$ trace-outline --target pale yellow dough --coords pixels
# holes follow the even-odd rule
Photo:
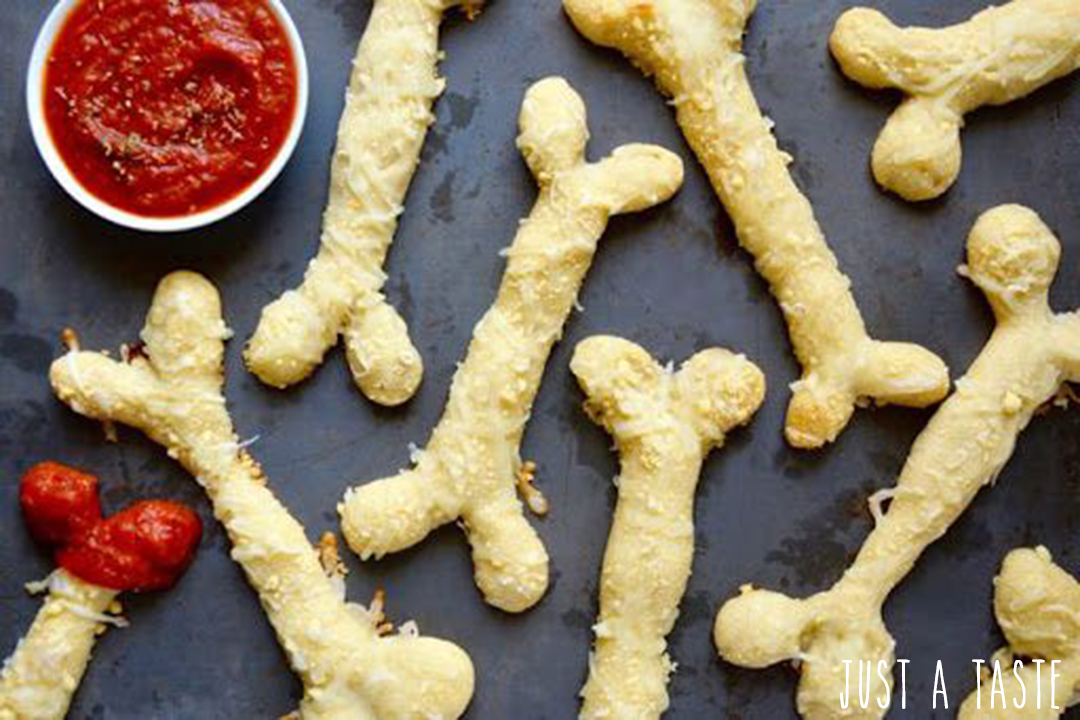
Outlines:
[[[445,10],[458,5],[473,13],[484,0],[376,0],[354,61],[332,165],[329,199],[324,216],[320,250],[306,271],[303,283],[266,307],[244,354],[249,369],[265,383],[281,389],[305,379],[321,362],[326,351],[344,334],[347,360],[355,381],[367,398],[384,405],[398,405],[413,396],[424,373],[421,357],[411,342],[405,322],[381,294],[386,277],[382,268],[433,116],[431,107],[446,85],[437,73],[439,28]]]
[[[1080,603],[1080,584],[1052,561],[1049,551],[1044,547],[1014,550],[1004,560],[1000,575],[994,580],[994,611],[1008,645],[1000,650],[990,661],[988,672],[992,673],[994,660],[1000,661],[1002,684],[998,687],[1004,690],[1005,707],[1000,692],[994,695],[994,708],[991,707],[992,678],[984,677],[980,685],[981,694],[975,690],[962,705],[959,714],[960,720],[991,718],[1015,720],[1051,720],[1062,715],[1068,706],[1080,700]],[[1054,680],[1054,702],[1060,709],[1052,709],[1050,693],[1051,660],[1061,660],[1055,671],[1061,675]],[[1018,672],[1023,681],[1023,688],[1014,678],[1013,661],[1022,658],[1025,666]],[[1033,658],[1045,661],[1038,673]],[[1023,709],[1016,709],[1017,703],[1023,703]]]
[[[1053,314],[1047,295],[1060,259],[1060,243],[1033,211],[1011,204],[990,210],[979,219],[968,238],[968,264],[960,269],[985,293],[998,322],[992,335],[957,387],[917,438],[891,496],[891,504],[865,542],[853,564],[832,589],[801,601],[773,592],[744,587],[741,595],[725,603],[716,618],[715,641],[723,659],[743,667],[760,668],[791,659],[801,662],[798,711],[809,718],[882,717],[877,699],[884,701],[884,689],[874,671],[871,707],[863,711],[856,702],[843,712],[838,701],[844,689],[844,661],[864,661],[893,663],[894,642],[881,619],[881,608],[890,592],[908,574],[923,551],[953,524],[981,488],[993,482],[1010,457],[1018,437],[1037,409],[1054,397],[1064,382],[1080,380],[1080,314]]]
[[[223,320],[218,292],[205,278],[191,272],[175,272],[160,282],[141,335],[148,359],[138,356],[124,364],[95,352],[71,352],[55,361],[49,374],[56,395],[78,413],[94,419],[115,421],[136,427],[167,449],[204,487],[233,544],[231,556],[242,566],[305,689],[299,712],[305,718],[358,719],[456,717],[463,713],[473,693],[473,664],[460,648],[442,640],[402,635],[381,638],[364,608],[344,601],[342,584],[335,585],[324,573],[317,554],[301,526],[271,492],[258,464],[240,446],[222,393],[224,341],[230,334]]]
[[[887,123],[872,151],[872,170],[879,184],[912,202],[937,198],[952,186],[960,172],[962,152],[960,134],[965,114],[985,105],[1002,105],[1020,98],[1080,67],[1080,4],[1073,0],[1014,0],[997,7],[990,7],[963,23],[940,29],[898,27],[877,10],[860,7],[848,10],[838,19],[829,46],[845,75],[868,88],[896,88],[907,96]]]
[[[521,612],[540,600],[548,584],[548,557],[542,543],[524,517],[514,480],[521,467],[519,445],[551,350],[560,335],[611,215],[643,210],[670,198],[683,183],[683,165],[675,154],[651,145],[625,145],[597,164],[585,162],[587,136],[586,111],[580,96],[561,78],[547,78],[529,88],[521,109],[518,145],[541,189],[538,199],[507,252],[508,263],[495,302],[476,327],[465,359],[455,374],[443,417],[411,470],[349,490],[339,508],[348,544],[365,559],[413,546],[435,528],[460,519],[472,546],[475,578],[487,602],[509,612]]]
[[[744,357],[716,348],[697,353],[676,372],[661,367],[639,345],[614,337],[592,337],[577,345],[570,367],[587,395],[585,410],[614,437],[620,455],[621,471],[617,481],[619,497],[602,567],[599,620],[594,627],[597,643],[589,664],[589,678],[582,692],[581,718],[634,720],[659,717],[668,708],[667,682],[674,665],[665,651],[666,639],[678,615],[678,606],[690,575],[694,543],[693,502],[702,462],[710,450],[721,445],[728,430],[748,422],[763,400],[766,380],[760,370]]]
[[[594,43],[620,50],[671,96],[681,130],[712,180],[712,185],[734,222],[742,246],[754,256],[756,268],[769,283],[788,324],[791,341],[804,376],[792,386],[794,395],[787,414],[786,437],[794,447],[815,448],[836,439],[862,399],[920,407],[940,401],[948,392],[948,370],[939,358],[916,345],[880,342],[870,338],[850,290],[850,281],[840,270],[808,203],[793,181],[787,167],[792,158],[778,148],[771,122],[761,114],[747,79],[741,47],[743,32],[756,3],[752,0],[562,0],[575,26]]]
[[[82,581],[59,569],[47,581],[48,594],[29,631],[20,641],[15,651],[5,662],[0,675],[0,720],[59,720],[66,715],[73,696],[88,665],[95,640],[105,629],[106,613],[119,592]]]

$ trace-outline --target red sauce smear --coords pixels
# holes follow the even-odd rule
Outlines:
[[[270,164],[288,136],[297,101],[297,67],[283,27],[263,0],[83,0],[67,17],[50,51],[45,74],[44,108],[47,125],[66,167],[89,192],[117,208],[145,216],[166,217],[190,214],[219,205],[248,187]]]
[[[201,537],[202,527],[200,517],[185,506],[166,501],[155,500],[138,502],[106,519],[102,517],[96,477],[57,462],[42,462],[29,469],[21,480],[20,499],[24,517],[34,538],[56,547],[55,555],[58,565],[82,580],[110,589],[138,591],[163,589],[172,586],[189,564]]]

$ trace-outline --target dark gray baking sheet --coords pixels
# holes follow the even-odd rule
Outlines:
[[[860,411],[836,445],[821,453],[793,452],[780,437],[788,385],[798,375],[780,315],[680,136],[665,102],[629,64],[577,37],[555,0],[498,0],[473,24],[454,19],[445,29],[447,83],[389,262],[389,297],[408,317],[428,370],[418,397],[402,410],[377,410],[354,389],[338,349],[310,381],[284,394],[262,386],[242,368],[239,355],[263,305],[298,280],[316,246],[334,135],[351,58],[370,8],[368,0],[292,0],[288,3],[307,44],[312,76],[310,114],[297,153],[275,186],[242,214],[205,231],[174,237],[144,236],[109,227],[68,200],[37,159],[25,118],[23,78],[34,35],[50,4],[44,0],[6,0],[0,13],[0,653],[8,654],[40,606],[21,586],[50,572],[51,562],[30,541],[18,516],[18,474],[33,461],[53,457],[99,473],[109,511],[138,498],[162,496],[192,503],[208,522],[196,563],[173,592],[126,599],[131,628],[111,631],[99,642],[71,718],[274,718],[295,708],[299,689],[196,484],[155,446],[126,429],[118,446],[52,398],[45,377],[62,326],[76,326],[88,347],[113,347],[136,336],[156,280],[177,267],[198,269],[218,283],[235,338],[229,346],[227,394],[242,437],[261,435],[254,448],[275,490],[313,536],[337,526],[334,507],[346,485],[388,475],[408,463],[408,442],[423,444],[441,412],[450,377],[477,320],[491,302],[504,265],[499,255],[534,200],[535,187],[513,144],[519,103],[529,82],[562,73],[582,94],[589,108],[593,158],[629,140],[658,142],[681,153],[688,165],[687,184],[674,201],[653,212],[613,222],[589,274],[577,313],[553,356],[523,446],[553,507],[549,518],[535,523],[552,556],[552,589],[535,610],[515,618],[486,607],[474,587],[466,542],[452,525],[401,556],[362,566],[348,554],[350,598],[366,602],[375,587],[385,587],[393,619],[416,618],[424,632],[454,639],[470,651],[479,675],[470,718],[571,718],[586,669],[599,566],[613,506],[617,460],[603,431],[586,420],[567,363],[575,342],[594,333],[617,333],[677,362],[705,346],[722,345],[744,352],[764,368],[771,388],[761,413],[708,461],[698,493],[695,569],[670,646],[677,663],[669,717],[792,718],[795,675],[786,667],[744,672],[717,661],[710,636],[715,610],[744,581],[806,595],[836,580],[869,528],[865,497],[892,482],[928,412],[897,409]],[[940,353],[959,376],[992,328],[982,296],[955,274],[968,230],[979,212],[1004,201],[1030,204],[1062,236],[1065,259],[1052,296],[1059,310],[1080,304],[1080,78],[1061,80],[1020,103],[974,113],[964,134],[965,164],[958,184],[944,199],[915,207],[879,193],[868,173],[868,149],[897,98],[847,83],[827,55],[826,38],[847,0],[761,0],[746,43],[751,82],[784,147],[795,155],[795,179],[808,193],[875,337],[918,341]],[[934,661],[943,659],[952,716],[974,681],[970,658],[986,657],[1002,642],[991,615],[991,579],[1007,549],[1044,542],[1067,569],[1080,570],[1079,411],[1055,411],[1034,421],[994,490],[986,491],[892,597],[885,618],[909,667],[907,717],[929,717]],[[901,22],[937,25],[959,20],[983,5],[982,0],[875,0]]]

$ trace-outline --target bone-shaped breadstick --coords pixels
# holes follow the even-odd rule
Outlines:
[[[106,614],[119,592],[80,580],[63,570],[56,570],[46,583],[48,594],[32,625],[0,672],[0,720],[59,720],[66,715],[74,694],[89,663],[92,649],[98,635],[104,630],[106,621],[118,625],[122,619]]]
[[[923,551],[953,524],[981,488],[994,480],[1012,454],[1017,438],[1038,408],[1055,396],[1064,382],[1080,379],[1080,314],[1054,314],[1049,307],[1048,291],[1059,263],[1060,243],[1033,211],[1016,205],[991,209],[978,220],[968,239],[968,265],[961,270],[985,293],[998,322],[992,335],[953,393],[916,439],[892,495],[890,508],[868,537],[852,566],[832,589],[802,601],[748,587],[722,607],[716,620],[715,639],[722,658],[741,666],[760,668],[791,658],[802,661],[797,707],[804,716],[819,718],[846,717],[850,712],[876,718],[885,713],[876,704],[885,694],[876,672],[871,674],[875,685],[869,710],[841,712],[839,699],[844,688],[844,661],[893,662],[893,641],[881,620],[881,608],[890,591],[908,574]]]
[[[365,559],[412,546],[437,527],[461,519],[472,547],[476,582],[488,603],[510,612],[524,611],[541,599],[548,582],[548,556],[540,540],[524,517],[515,489],[515,477],[522,468],[519,447],[548,356],[561,334],[610,215],[643,210],[671,197],[683,181],[683,165],[676,155],[653,145],[625,145],[598,163],[586,163],[585,150],[588,135],[584,102],[563,79],[549,78],[530,87],[521,109],[518,145],[540,187],[539,198],[507,251],[508,263],[494,304],[476,326],[466,357],[454,376],[444,415],[413,469],[348,491],[339,508],[347,543]]]
[[[1008,644],[995,655],[991,662],[998,661],[1002,670],[1000,691],[992,698],[993,680],[985,679],[960,707],[959,720],[976,720],[980,718],[1043,718],[1051,720],[1063,714],[1068,704],[1077,700],[1076,690],[1080,683],[1080,583],[1053,562],[1046,547],[1013,550],[1004,560],[1000,575],[994,580],[994,611]],[[1061,661],[1052,671],[1060,675],[1054,682],[1055,694],[1051,704],[1051,660]],[[1014,660],[1019,657],[1025,658],[1023,667],[1014,671]],[[1038,659],[1045,661],[1041,669],[1031,661]],[[1018,673],[1022,681],[1022,688],[1016,678]]]
[[[1020,98],[1080,67],[1080,5],[1073,0],[1014,0],[998,7],[990,7],[961,24],[939,29],[897,27],[879,11],[863,7],[847,10],[839,19],[830,40],[830,49],[846,76],[868,88],[896,88],[908,96],[887,122],[872,151],[872,170],[879,184],[912,202],[939,197],[953,185],[960,171],[962,152],[960,134],[965,114],[985,105],[1001,105]]]
[[[766,380],[759,369],[743,357],[718,348],[702,351],[687,361],[676,374],[661,367],[639,346],[615,337],[592,337],[577,345],[570,367],[587,395],[585,410],[614,437],[620,456],[619,497],[603,564],[595,649],[589,664],[589,678],[582,692],[581,718],[658,718],[668,707],[666,685],[673,666],[665,651],[666,637],[674,625],[690,573],[693,550],[693,502],[702,462],[710,450],[721,445],[728,430],[747,422],[763,401]]]
[[[682,131],[710,177],[712,185],[733,220],[742,246],[754,256],[756,269],[765,277],[785,316],[794,350],[803,370],[787,414],[786,437],[793,446],[813,449],[835,439],[846,425],[860,399],[920,407],[937,402],[948,392],[948,371],[940,359],[917,345],[879,342],[870,338],[851,293],[849,279],[841,272],[809,205],[787,171],[791,157],[779,150],[769,122],[760,112],[745,73],[741,39],[755,0],[564,0],[564,6],[578,29],[594,43],[619,50],[646,73],[655,76],[660,89],[671,96]]]
[[[319,252],[306,271],[303,283],[266,307],[244,354],[249,369],[267,384],[283,389],[309,376],[343,332],[347,359],[355,381],[367,398],[384,405],[397,405],[411,398],[423,377],[422,359],[409,338],[407,325],[381,293],[386,277],[382,267],[393,237],[408,187],[416,169],[428,127],[435,119],[430,109],[446,83],[437,75],[439,29],[444,11],[458,5],[474,13],[484,0],[376,0],[358,49],[340,123]]]
[[[473,690],[473,667],[467,655],[455,645],[441,640],[408,636],[380,637],[363,608],[346,601],[324,573],[317,554],[301,526],[271,492],[258,464],[239,443],[222,394],[224,340],[230,333],[223,322],[218,291],[204,278],[191,272],[175,272],[160,281],[142,333],[146,357],[134,357],[127,365],[93,352],[72,352],[54,362],[49,375],[57,396],[79,413],[98,420],[114,420],[137,428],[165,447],[204,487],[233,543],[232,557],[242,566],[305,689],[299,712],[306,718],[386,718],[457,717],[465,710]]]

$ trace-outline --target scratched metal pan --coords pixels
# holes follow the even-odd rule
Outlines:
[[[537,608],[513,618],[483,605],[473,583],[467,545],[452,525],[402,555],[364,566],[348,555],[350,597],[363,601],[384,586],[393,619],[416,618],[424,632],[453,639],[469,650],[479,675],[469,718],[573,718],[586,670],[600,562],[615,498],[617,460],[603,431],[585,419],[567,361],[576,342],[595,333],[614,333],[641,343],[657,356],[679,360],[708,345],[743,351],[765,370],[771,391],[755,420],[708,460],[698,494],[695,568],[670,645],[676,662],[669,717],[793,718],[794,673],[787,667],[745,672],[717,661],[709,632],[717,605],[747,581],[801,595],[825,588],[838,578],[871,526],[864,499],[875,489],[892,483],[929,411],[861,410],[836,445],[814,454],[789,449],[780,436],[789,383],[798,375],[780,315],[681,137],[665,102],[627,62],[577,37],[555,0],[496,0],[476,22],[450,21],[445,37],[447,83],[389,262],[389,296],[409,320],[428,368],[419,396],[401,410],[377,410],[354,389],[338,349],[310,381],[285,393],[267,389],[244,371],[239,354],[265,303],[298,281],[316,245],[336,124],[353,51],[370,9],[368,0],[292,0],[289,6],[311,52],[311,109],[303,139],[285,173],[259,201],[223,224],[181,237],[147,237],[107,226],[79,208],[56,186],[35,154],[25,116],[21,85],[34,35],[50,4],[42,0],[7,0],[0,14],[0,529],[0,654],[7,654],[40,606],[21,586],[50,572],[50,559],[30,542],[17,513],[17,477],[29,463],[49,457],[89,468],[101,475],[108,510],[150,495],[190,502],[206,519],[206,536],[193,567],[174,591],[126,600],[131,627],[103,637],[72,709],[72,718],[274,718],[296,707],[300,691],[196,484],[158,449],[130,430],[115,445],[51,397],[45,375],[63,325],[76,326],[91,347],[114,347],[136,334],[159,276],[182,266],[206,273],[220,288],[236,339],[229,345],[227,393],[242,436],[260,438],[253,448],[278,494],[312,535],[337,527],[334,505],[347,485],[388,475],[407,463],[409,442],[423,444],[440,414],[452,372],[497,286],[504,262],[499,255],[534,200],[535,187],[514,146],[516,115],[527,84],[552,73],[566,76],[588,103],[594,157],[623,142],[652,141],[680,152],[688,166],[686,186],[673,201],[647,214],[613,221],[587,279],[578,312],[552,356],[524,443],[553,511],[536,526],[551,552],[552,588]],[[794,175],[811,199],[875,337],[916,341],[940,353],[958,375],[972,360],[992,327],[982,296],[955,274],[967,232],[979,212],[1002,202],[1021,202],[1036,208],[1063,239],[1065,259],[1052,295],[1061,310],[1080,304],[1080,79],[1061,80],[1022,102],[973,114],[964,133],[965,163],[959,182],[944,199],[915,207],[878,192],[868,172],[868,150],[897,98],[864,91],[843,79],[826,52],[827,34],[849,0],[761,0],[746,42],[750,77],[784,147],[795,155]],[[900,657],[908,660],[908,717],[929,717],[935,660],[943,660],[951,714],[975,682],[970,659],[987,657],[1002,641],[991,614],[991,580],[1005,552],[1016,546],[1045,543],[1068,570],[1080,570],[1080,410],[1037,417],[1001,478],[925,556],[885,609]],[[874,0],[900,22],[936,25],[961,20],[984,4],[982,0]]]

